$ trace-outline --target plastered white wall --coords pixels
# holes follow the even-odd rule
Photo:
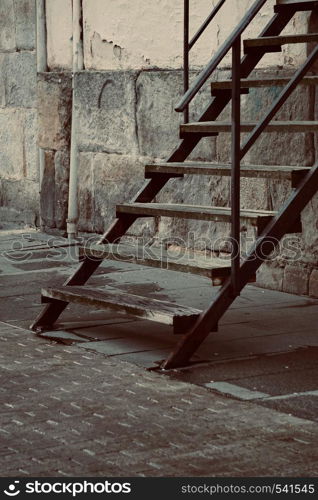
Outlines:
[[[116,69],[167,68],[182,68],[183,8],[183,0],[83,0],[84,34],[84,50],[85,68],[97,70]],[[48,52],[49,68],[71,68],[72,49],[71,45],[72,27],[71,19],[72,13],[71,0],[47,0]],[[191,52],[191,66],[195,68],[202,67],[211,58],[218,47],[227,37],[249,7],[253,4],[255,0],[227,0],[219,13],[204,35]],[[290,45],[283,48],[282,54],[270,54],[264,57],[259,67],[266,67],[271,65],[296,66],[302,61],[305,55],[305,45]],[[218,0],[190,0],[191,24],[190,30],[193,35]],[[245,33],[244,38],[257,36],[272,16],[275,0],[268,0],[265,6]],[[303,33],[307,31],[307,22],[308,14],[299,12],[288,26],[284,33]],[[230,61],[229,57],[223,61],[223,66],[229,65]]]
[[[47,39],[48,65],[50,69],[70,69],[72,66],[72,0],[46,0]]]

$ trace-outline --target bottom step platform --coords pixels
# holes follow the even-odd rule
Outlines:
[[[50,288],[42,289],[42,303],[58,301],[76,303],[95,307],[99,309],[112,309],[128,315],[139,317],[149,320],[173,326],[174,334],[185,334],[189,329],[195,323],[202,311],[190,307],[141,296],[130,294],[114,288],[92,288],[85,286],[80,287],[70,286],[56,288]]]

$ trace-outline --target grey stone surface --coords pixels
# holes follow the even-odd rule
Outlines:
[[[250,151],[248,159],[252,163],[257,163],[277,165],[313,165],[314,159],[313,134],[309,133],[305,134],[300,134],[278,133],[268,134],[264,133],[255,144]],[[288,121],[299,120],[313,120],[313,96],[310,87],[299,86],[293,93],[274,118],[276,120]],[[257,120],[262,118],[282,91],[282,87],[263,88],[251,89],[244,108],[243,120]],[[263,73],[263,76],[269,77],[273,74],[269,71]]]
[[[287,265],[285,268],[283,286],[283,290],[287,292],[302,295],[308,295],[309,280],[310,272],[309,270],[301,266],[296,267],[292,265]]]
[[[36,61],[35,52],[24,51],[22,52],[15,52],[2,55],[1,62],[1,77],[5,83],[5,102],[6,106],[13,107],[36,108]]]
[[[55,224],[58,229],[65,229],[68,207],[68,192],[69,178],[70,158],[68,150],[56,151],[54,158],[55,176],[55,186],[54,190],[55,198]]]
[[[68,73],[42,73],[38,75],[38,122],[39,130],[38,143],[40,147],[50,149],[58,150],[67,148],[69,146],[71,130],[72,89],[71,86],[71,75]]]
[[[141,154],[161,158],[166,158],[176,146],[179,140],[179,124],[182,123],[182,115],[174,112],[173,106],[182,90],[182,73],[175,71],[161,71],[157,72],[141,72],[136,82],[137,102],[137,117],[138,137]]]
[[[55,152],[46,150],[45,153],[44,169],[41,187],[41,217],[45,226],[49,228],[55,228],[55,200],[56,196],[55,191],[56,191],[55,176],[55,166],[54,162]]]
[[[0,151],[1,173],[1,177],[7,179],[20,179],[24,177],[26,172],[26,167],[24,157],[24,133],[23,128],[24,114],[23,110],[4,108],[0,110]]]
[[[148,71],[117,71],[81,72],[76,79],[76,101],[79,129],[80,161],[79,207],[80,211],[79,230],[102,233],[114,219],[116,204],[130,200],[143,184],[143,164],[168,156],[178,143],[178,126],[183,117],[172,109],[182,90],[182,71],[153,70]],[[38,86],[39,122],[39,144],[44,148],[56,151],[54,181],[54,227],[64,229],[67,208],[68,160],[67,150],[69,146],[71,111],[71,79],[68,73],[40,74]],[[201,249],[228,251],[229,225],[166,219],[159,220],[139,220],[129,231],[129,235],[165,238],[181,237],[183,245]],[[250,163],[311,165],[314,160],[315,147],[313,134],[284,135],[264,134],[244,160]],[[229,178],[189,176],[184,179],[171,180],[155,201],[224,206],[229,206]],[[35,148],[26,147],[27,162],[24,162],[20,138],[25,134],[30,144],[34,143],[34,116],[30,114],[24,133],[19,123],[19,117],[13,112],[12,122],[16,131],[15,139],[9,147],[4,132],[2,154],[6,156],[5,168],[10,178],[21,178],[21,164],[28,179],[36,180],[38,173],[34,158]],[[256,209],[279,209],[290,193],[290,184],[257,179],[242,179],[242,207]],[[301,241],[301,255],[296,266],[309,272],[317,266],[317,196],[303,211],[303,233]],[[313,119],[315,111],[313,90],[301,86],[286,103],[277,118],[284,119]],[[262,116],[280,93],[281,87],[267,89],[252,89],[249,96],[242,97],[243,119],[256,119]],[[230,160],[229,134],[220,134],[217,139],[209,138],[196,149],[190,158],[226,162]],[[287,261],[280,260],[278,264],[265,265],[258,275],[260,285],[303,293],[308,286],[289,285],[288,270],[283,283],[283,269]],[[0,103],[32,105],[32,93],[24,95],[18,88],[8,92],[5,87],[2,93],[0,79]],[[208,85],[191,107],[191,120],[196,118],[209,100],[210,90]],[[243,245],[255,236],[253,228],[247,227],[242,234]],[[11,59],[23,67],[30,56],[14,54]],[[272,70],[255,72],[257,77],[282,75],[282,71]],[[222,71],[214,77],[221,79],[229,75],[229,71]],[[10,164],[13,153],[19,158],[18,164]],[[230,107],[226,107],[222,118],[229,118]],[[5,108],[3,121],[7,120],[8,112]]]
[[[309,295],[312,297],[318,297],[318,270],[316,269],[314,269],[311,274],[310,276],[309,285]]]
[[[137,156],[100,153],[82,153],[80,154],[79,177],[80,181],[79,186],[79,197],[80,217],[79,226],[81,230],[104,232],[115,218],[115,209],[116,205],[125,201],[129,201],[136,193],[143,184],[144,170],[144,165],[148,159]],[[140,234],[142,229],[147,234],[154,232],[152,220],[145,223],[138,223],[134,225],[133,234]]]
[[[11,108],[2,108],[0,111],[0,149],[1,171],[0,175],[1,187],[0,206],[7,207],[21,213],[17,220],[17,214],[8,211],[8,223],[11,219],[22,221],[25,213],[25,223],[30,224],[30,213],[33,213],[31,218],[34,223],[38,216],[39,210],[39,200],[38,167],[36,143],[37,126],[36,119],[36,111],[33,109]],[[5,217],[5,210],[1,217]]]
[[[94,232],[94,195],[93,172],[92,162],[95,155],[94,153],[81,153],[79,157],[78,175],[81,180],[78,186],[78,196],[79,218],[78,224],[79,230],[82,230],[90,232]]]
[[[135,111],[136,104],[135,87],[136,71],[106,71],[104,72],[82,72],[77,75],[75,86],[76,111],[79,122],[79,148],[84,151],[97,151],[121,154],[136,154],[138,150]]]
[[[0,206],[0,229],[10,229],[17,226],[26,227],[30,226],[35,228],[37,224],[37,219],[36,215],[33,211],[29,210],[24,210],[23,212],[14,208],[11,208],[7,206]],[[0,189],[2,189],[1,184],[0,185]]]
[[[31,0],[2,0],[0,5],[0,154],[1,170],[0,174],[1,190],[1,224],[6,223],[34,225],[38,219],[39,207],[38,164],[36,143],[37,137],[36,94],[36,57],[34,49],[35,41],[35,2]]]
[[[302,260],[309,263],[313,267],[317,266],[318,262],[318,233],[317,228],[318,220],[317,222],[318,206],[318,194],[316,194],[304,210],[302,214],[302,228],[303,228],[301,236],[302,246]]]
[[[257,283],[262,287],[271,289],[276,290],[283,290],[284,270],[284,266],[276,266],[272,264],[268,263],[264,263],[259,269],[257,273]]]
[[[38,150],[37,145],[38,127],[37,112],[35,108],[25,110],[23,119],[24,143],[23,145],[24,149],[25,175],[28,180],[31,180],[39,185],[39,169]]]
[[[0,51],[12,51],[16,49],[16,40],[15,19],[14,0],[1,0],[0,7]]]
[[[0,67],[1,71],[0,78],[0,108],[5,107],[6,105],[6,90],[5,71],[5,67],[4,63],[6,56],[6,54],[0,52]]]
[[[15,19],[16,41],[16,45],[18,49],[31,50],[35,48],[36,39],[36,13],[35,4],[34,0],[14,0]]]
[[[177,101],[182,94],[183,84],[183,73],[179,70],[175,71],[171,70],[162,70],[160,71],[151,71],[141,72],[138,77],[136,82],[137,104],[137,124],[139,145],[141,154],[155,157],[156,158],[167,158],[179,143],[179,125],[183,120],[183,115],[175,112],[174,107]],[[215,156],[215,139],[211,138],[203,139],[192,155],[190,159],[203,159],[212,161]],[[195,120],[200,114],[200,110],[204,108],[210,99],[210,92],[209,88],[205,88],[197,97],[191,108],[190,120]]]
[[[25,179],[20,180],[1,180],[1,192],[0,199],[1,201],[0,206],[7,207],[18,210],[22,215],[24,211],[32,211],[35,218],[39,211],[39,201],[38,184],[39,183]]]
[[[35,109],[7,108],[0,108],[0,144],[1,178],[4,180],[19,180],[26,179],[34,182],[38,180],[38,168],[36,144],[37,124]]]

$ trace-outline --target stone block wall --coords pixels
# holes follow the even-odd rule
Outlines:
[[[0,227],[12,226],[12,224],[25,225],[37,225],[39,216],[39,180],[36,142],[37,138],[36,83],[35,30],[35,2],[31,0],[1,0],[0,5],[0,165]]]
[[[84,1],[84,14],[86,39],[93,41],[90,47],[85,46],[86,71],[79,73],[75,80],[76,117],[79,130],[79,179],[80,231],[103,233],[115,217],[115,204],[130,200],[144,183],[144,164],[165,159],[178,144],[178,127],[183,117],[172,109],[182,93],[181,59],[166,55],[171,63],[157,61],[171,69],[156,68],[156,50],[141,64],[131,56],[127,60],[123,47],[103,36],[104,18],[97,27],[99,16],[95,13],[103,10],[103,0]],[[35,43],[35,17],[33,0],[0,0],[0,225],[25,224],[39,225],[39,212],[46,230],[64,230],[66,225],[72,102],[70,64],[70,1],[47,0],[47,13],[49,69],[53,71],[36,76]],[[308,204],[303,214],[303,233],[284,240],[283,253],[261,268],[258,274],[258,284],[284,291],[317,296],[318,267],[317,232],[318,196]],[[143,235],[149,239],[172,239],[179,235],[181,245],[199,250],[228,251],[229,226],[213,223],[162,219],[137,221],[128,234],[134,237]],[[311,165],[317,160],[317,138],[314,134],[292,135],[264,134],[244,160],[249,163]],[[190,177],[171,180],[155,201],[225,206],[229,205],[229,178]],[[277,209],[291,191],[288,184],[262,180],[242,179],[242,205],[246,208]],[[300,87],[277,116],[282,119],[317,119],[318,99],[314,88]],[[229,162],[229,135],[221,134],[216,138],[204,138],[190,157],[194,160]],[[265,112],[279,93],[279,88],[252,90],[249,96],[243,97],[244,119],[256,119]],[[256,77],[293,72],[305,55],[292,49],[291,53],[283,52],[281,69],[264,61]],[[191,109],[191,119],[195,119],[211,97],[208,84],[198,96]],[[44,176],[40,187],[37,147],[37,140],[44,153]],[[289,29],[307,31],[307,25],[302,14]],[[243,244],[255,236],[253,228],[247,226],[242,235]],[[66,7],[64,30],[57,29],[62,5]],[[218,79],[230,76],[225,67],[213,76]],[[116,64],[109,65],[109,51],[114,55]],[[55,32],[65,41],[59,45]],[[226,109],[222,118],[228,118],[230,109]],[[244,11],[250,0],[244,0]],[[198,68],[204,63],[199,58]],[[113,8],[117,8],[117,2],[112,2]],[[139,46],[139,52],[148,47]],[[312,32],[318,28],[312,25]]]
[[[72,99],[72,86],[71,73],[43,73],[38,75],[38,90],[37,94],[38,112],[38,145],[44,152],[44,169],[41,186],[41,219],[45,230],[65,230],[68,204],[68,189],[69,173]]]
[[[115,204],[131,200],[143,184],[145,163],[166,159],[179,142],[178,131],[182,116],[174,112],[174,104],[182,92],[182,72],[178,70],[129,70],[125,71],[92,71],[78,73],[75,83],[76,115],[78,121],[80,154],[79,185],[80,231],[103,233],[115,218]],[[70,132],[69,123],[71,113],[70,78],[69,74],[52,73],[39,76],[38,86],[39,90],[39,108],[40,143],[47,151],[46,197],[44,210],[48,212],[47,223],[51,227],[62,227],[65,223],[67,199],[65,198],[57,218],[56,199],[62,200],[67,190],[67,176],[62,177],[59,185],[55,177],[65,170],[59,166],[67,159]],[[293,293],[317,296],[318,235],[317,230],[318,197],[316,196],[303,212],[303,234],[289,235],[283,240],[281,253],[258,271],[258,283],[263,286]],[[162,218],[161,220],[144,219],[134,223],[128,234],[133,237],[142,235],[147,239],[173,239],[179,237],[178,243],[199,250],[228,251],[229,225]],[[313,133],[301,134],[274,134],[262,135],[244,161],[251,164],[297,165],[311,166],[316,160],[316,139]],[[155,201],[225,206],[229,205],[229,178],[189,176],[184,179],[170,180]],[[291,191],[290,183],[258,179],[242,179],[242,204],[243,208],[275,210],[279,208]],[[297,89],[281,110],[277,118],[284,120],[311,120],[316,117],[317,99],[315,88],[303,86]],[[250,94],[242,98],[243,119],[256,120],[264,114],[282,89],[277,87],[251,90]],[[228,162],[230,157],[229,134],[221,134],[216,138],[204,138],[190,157],[194,160]],[[200,94],[191,109],[191,119],[195,119],[211,97],[208,85]],[[259,78],[292,73],[276,69],[257,70],[255,76]],[[246,227],[242,234],[242,243],[247,245],[256,236],[253,227]],[[228,76],[228,70],[221,71],[214,77],[220,79]],[[227,107],[222,118],[227,119],[231,110]],[[49,104],[50,117],[45,109]]]

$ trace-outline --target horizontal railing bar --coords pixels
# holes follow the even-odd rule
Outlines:
[[[248,138],[244,144],[241,149],[241,159],[245,156],[250,149],[266,127],[282,106],[297,86],[302,79],[306,74],[318,56],[318,46],[316,46],[303,65],[298,70],[283,91],[276,100],[273,104],[271,108],[263,120],[257,125]]]
[[[229,51],[236,40],[243,32],[266,2],[268,0],[257,0],[245,15],[239,24],[228,38],[218,50],[206,67],[198,76],[189,90],[185,94],[177,105],[175,109],[178,112],[182,112],[185,108],[192,100],[225,56]]]
[[[189,51],[194,45],[200,37],[211,22],[226,1],[227,0],[220,0],[218,3],[204,22],[195,34],[189,43],[188,47]]]

